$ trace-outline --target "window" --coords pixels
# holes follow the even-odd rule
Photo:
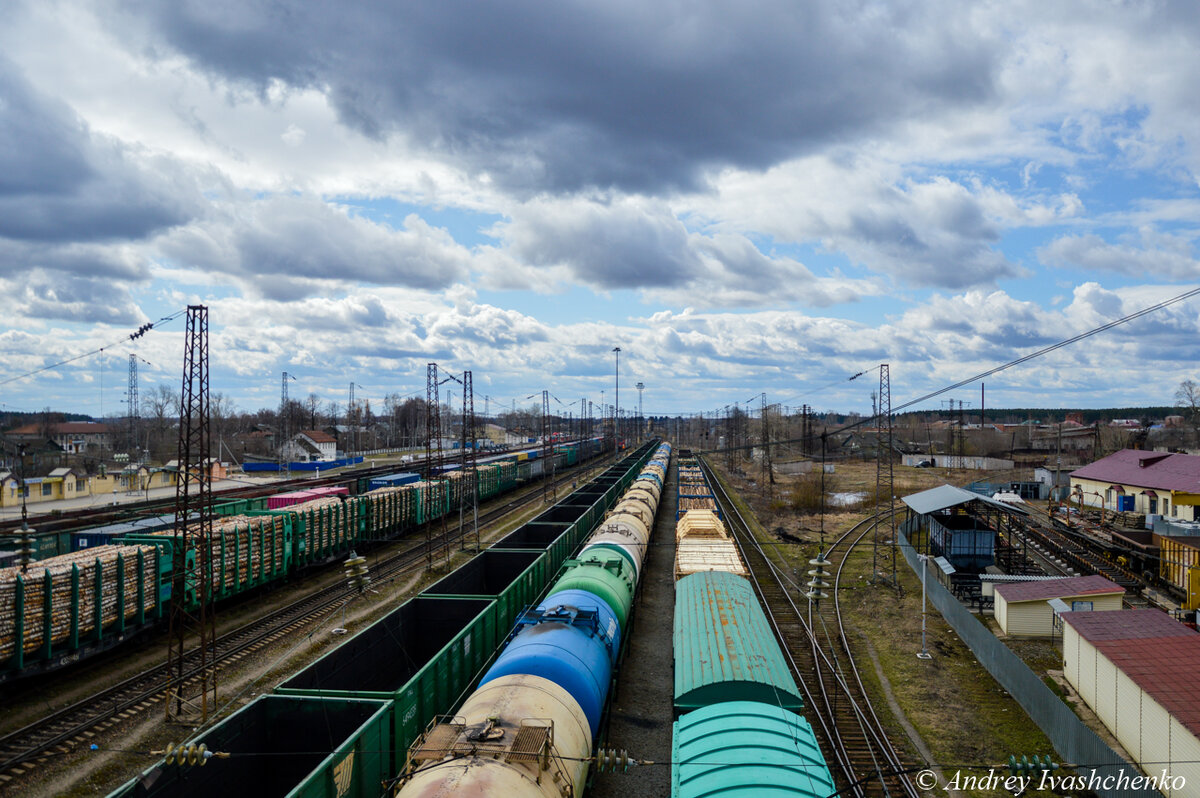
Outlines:
[[[53,491],[53,487],[52,483],[43,483],[41,487],[41,496],[51,496]]]
[[[170,480],[170,476],[167,472],[163,472],[161,476],[161,480],[163,484],[167,484]]]
[[[1071,611],[1092,611],[1094,607],[1093,601],[1081,601],[1073,600],[1071,603]]]
[[[86,484],[84,479],[77,479],[76,481],[75,490],[79,492],[83,492],[86,488]]]

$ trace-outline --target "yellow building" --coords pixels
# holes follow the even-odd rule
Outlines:
[[[1200,635],[1155,609],[1112,612],[1068,612],[1062,613],[1064,676],[1131,757],[1148,775],[1168,774],[1170,782],[1157,788],[1166,798],[1197,798],[1200,794],[1200,692],[1195,679],[1196,662],[1200,660]]]
[[[994,591],[994,616],[1005,635],[1027,637],[1054,637],[1054,611],[1049,603],[1053,599],[1061,599],[1075,611],[1113,611],[1122,609],[1123,588],[1102,576],[1091,575],[1080,577],[996,584]]]
[[[1200,520],[1200,456],[1136,450],[1122,450],[1071,473],[1070,478],[1072,498],[1081,497],[1083,504],[1114,511],[1125,510],[1183,520]]]

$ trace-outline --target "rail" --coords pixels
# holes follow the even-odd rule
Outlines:
[[[917,798],[921,795],[905,773],[906,768],[887,735],[864,690],[846,636],[837,599],[837,585],[850,552],[886,513],[861,521],[833,542],[825,557],[838,560],[833,601],[815,607],[807,603],[802,611],[788,586],[799,592],[799,586],[771,559],[709,465],[701,458],[703,467],[747,566],[768,618],[805,695],[810,722],[822,732],[820,736],[827,763],[842,774],[844,793],[861,798],[878,795]],[[817,628],[828,630],[833,625],[838,634],[818,634]]]

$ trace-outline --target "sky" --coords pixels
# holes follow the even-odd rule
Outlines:
[[[1200,16],[1193,2],[764,0],[348,3],[317,0],[5,1],[0,37],[0,409],[123,414],[129,355],[138,356],[141,393],[182,382],[184,320],[165,322],[134,342],[122,338],[193,303],[209,307],[211,386],[244,410],[278,406],[282,371],[295,375],[289,394],[346,403],[349,385],[379,408],[386,393],[424,395],[426,363],[473,375],[477,409],[532,405],[526,397],[549,389],[553,408],[578,415],[581,401],[612,403],[619,346],[620,405],[633,413],[641,381],[645,413],[707,413],[735,402],[867,412],[886,363],[893,407],[1200,286],[1200,208]],[[1200,297],[1180,303],[986,379],[988,407],[1107,407],[1173,404],[1180,380],[1197,377]],[[923,403],[932,410],[951,397],[979,407],[978,383]]]

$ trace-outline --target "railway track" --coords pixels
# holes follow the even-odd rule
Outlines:
[[[862,798],[881,796],[892,798],[919,798],[920,794],[905,773],[908,768],[898,755],[866,695],[846,638],[836,594],[845,562],[853,548],[878,522],[878,517],[862,521],[835,541],[826,556],[836,568],[833,597],[817,607],[797,603],[802,589],[787,572],[772,562],[716,476],[703,464],[729,527],[751,572],[751,578],[806,698],[806,714],[821,740],[827,764],[840,781],[841,793]]]
[[[66,753],[88,744],[110,728],[129,721],[162,704],[167,684],[166,663],[147,669],[123,681],[54,712],[0,738],[0,787],[45,763],[51,756]],[[357,589],[340,581],[218,637],[213,644],[210,658],[217,668],[232,664],[333,614],[358,595]],[[406,547],[372,566],[369,573],[374,585],[419,572],[428,562],[448,558],[454,544],[474,537],[473,520],[470,516],[461,531],[447,519],[446,530],[440,530],[441,522],[433,522],[439,531]],[[526,492],[478,515],[479,529],[504,518],[519,508],[542,501],[542,486],[531,485]],[[199,672],[199,648],[194,648],[185,655],[185,689]],[[556,489],[581,475],[573,471],[555,480]]]

